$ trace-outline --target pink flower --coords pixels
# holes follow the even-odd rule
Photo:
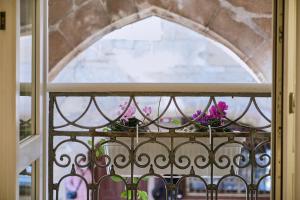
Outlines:
[[[126,121],[128,121],[129,118],[133,118],[135,114],[136,110],[135,106],[129,106],[125,113],[124,114],[121,118],[122,119]]]
[[[136,107],[131,105],[129,106],[128,105],[128,102],[124,102],[124,103],[119,105],[120,109],[118,112],[118,115],[122,115],[120,114],[124,113],[121,118],[121,120],[123,120],[127,122],[129,118],[135,117],[134,116],[136,111]],[[128,106],[128,107],[129,108],[126,107]],[[125,109],[127,108],[127,110]]]
[[[136,109],[135,105],[133,105],[128,106],[128,105],[128,102],[124,102],[124,103],[119,105],[120,109],[118,112],[118,116],[119,115],[123,114],[121,118],[120,119],[125,121],[128,122],[128,119],[135,117]],[[145,115],[148,116],[152,113],[152,109],[151,106],[146,106],[142,109]],[[127,110],[125,109],[127,108]],[[129,108],[126,107],[129,106],[127,107]]]
[[[228,110],[228,106],[225,102],[221,101],[220,100],[217,104],[217,108],[215,105],[211,106],[210,110],[209,108],[210,116],[212,116],[214,118],[224,118],[222,117],[226,116],[227,112],[226,114],[226,110]]]
[[[152,112],[152,108],[149,106],[145,106],[143,109],[143,111],[146,116],[150,116],[150,115]]]

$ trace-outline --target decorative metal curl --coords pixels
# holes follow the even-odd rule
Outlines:
[[[263,147],[265,145],[270,143],[270,141],[264,141],[262,142],[255,147],[254,152],[255,160],[254,158],[255,163],[254,164],[261,168],[265,168],[269,166],[271,163],[271,156],[269,154],[265,153],[260,154],[258,157],[258,159],[262,162],[267,162],[264,164],[260,164],[259,160],[258,162],[256,155],[259,153],[257,153],[259,149]]]
[[[81,168],[88,167],[90,164],[90,160],[89,162],[88,156],[82,153],[80,153],[76,155],[75,158],[75,164],[76,166]],[[87,162],[84,164],[80,164],[81,161]]]
[[[84,142],[77,139],[75,139],[71,138],[71,139],[64,140],[57,144],[55,148],[53,149],[54,153],[54,161],[56,165],[63,168],[68,167],[71,163],[71,157],[69,155],[65,154],[60,155],[60,159],[59,160],[63,162],[66,158],[68,163],[64,164],[59,163],[56,157],[56,152],[59,148],[61,146],[64,144],[69,142],[78,143],[84,146],[87,150],[88,153],[91,150],[89,146],[85,143]],[[76,160],[79,157],[85,156],[85,155],[81,153],[75,156],[75,162],[77,166],[80,166],[78,162]],[[86,166],[90,164],[90,162],[89,160],[87,164],[86,162]]]
[[[244,168],[248,167],[251,163],[251,161],[250,156],[247,157],[243,154],[238,154],[234,156],[233,159],[233,163],[236,167],[240,168]],[[241,161],[245,164],[240,164],[239,160],[240,161]]]
[[[135,165],[137,165],[139,167],[144,168],[148,166],[150,164],[151,160],[150,156],[148,154],[144,153],[142,153],[138,154],[140,148],[145,145],[150,144],[157,144],[165,148],[167,152],[166,151],[167,155],[170,155],[171,152],[168,146],[165,144],[161,142],[152,140],[153,139],[149,139],[138,144],[134,150],[134,154],[133,158]],[[161,154],[154,156],[154,162],[155,166],[161,169],[167,168],[170,164],[170,161],[167,162],[167,157],[162,154]],[[162,159],[163,162],[166,162],[166,164],[164,165],[159,165],[157,162],[158,159]],[[141,164],[142,158],[146,158],[147,159],[145,164]]]
[[[188,168],[189,167],[191,163],[191,159],[187,156],[182,156],[178,158],[179,163],[178,164],[175,154],[176,156],[177,151],[181,148],[182,148],[187,145],[194,144],[198,145],[202,147],[207,151],[207,155],[211,154],[209,149],[203,142],[195,140],[196,141],[186,141],[179,144],[174,148],[173,152],[174,152],[173,154],[175,158],[174,160],[174,164],[177,168],[182,169]],[[204,163],[206,160],[205,156],[201,155],[197,155],[194,159],[194,163],[197,168],[202,169],[203,169],[209,166],[210,162],[209,161],[203,165],[200,165],[198,162],[199,158],[200,160],[201,158]],[[187,162],[187,164],[185,165],[179,165],[182,164],[184,161],[185,159]]]
[[[96,158],[94,162],[97,168],[98,167],[102,168],[109,167],[111,164],[112,160],[110,156],[108,155],[104,155],[106,154],[102,155],[98,158]],[[103,162],[106,164],[100,164],[102,160],[101,159],[105,160]]]
[[[70,156],[66,154],[62,154],[62,156],[61,154],[59,160],[63,162],[66,158],[66,161],[67,159],[66,164],[59,163],[56,158],[56,157],[55,155],[54,161],[56,165],[62,168],[68,167],[69,166],[71,162],[71,158]]]

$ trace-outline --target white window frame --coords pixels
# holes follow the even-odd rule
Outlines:
[[[44,94],[45,96],[44,88],[46,84],[45,76],[45,72],[47,64],[46,60],[47,38],[45,36],[47,25],[47,11],[47,2],[40,0],[35,0],[35,13],[34,11],[35,19],[33,22],[34,26],[33,37],[33,65],[36,68],[33,70],[32,77],[33,77],[31,89],[33,99],[32,100],[32,105],[33,117],[32,121],[34,121],[33,134],[29,138],[19,142],[17,146],[18,151],[17,154],[17,173],[21,172],[25,168],[32,163],[32,199],[44,199],[42,190],[44,187],[43,175],[44,157],[43,148],[44,140],[44,116]],[[18,0],[17,13],[17,19],[19,19],[20,11],[19,4],[23,0]],[[21,23],[17,22],[17,26]],[[17,41],[19,41],[19,37],[17,37]],[[17,142],[18,138],[19,134],[17,134]],[[17,200],[19,194],[17,192]],[[17,27],[18,30],[20,27]]]
[[[39,186],[40,194],[37,194],[36,199],[47,199],[47,159],[46,155],[47,149],[46,125],[47,119],[47,104],[46,89],[47,75],[48,69],[47,60],[47,39],[48,35],[47,26],[48,17],[47,7],[48,1],[38,0],[38,9],[39,13],[38,24],[38,30],[40,34],[37,37],[37,43],[39,55],[37,62],[37,74],[39,74],[39,83],[37,88],[38,94],[38,99],[39,125],[37,130],[38,135],[34,136],[22,144],[19,144],[17,127],[16,110],[16,99],[17,89],[16,70],[18,54],[17,35],[19,14],[17,9],[20,0],[0,0],[0,11],[6,11],[6,22],[7,26],[5,31],[0,30],[0,128],[0,156],[3,163],[0,164],[0,175],[1,179],[0,186],[0,199],[18,199],[18,188],[17,179],[19,170],[27,164],[39,158],[39,165],[37,170],[40,180]],[[281,193],[284,188],[280,188],[281,184],[286,186],[290,185],[293,187],[288,187],[289,191],[284,191],[292,196],[291,199],[295,199],[295,194],[299,193],[294,184],[299,182],[299,178],[294,178],[294,172],[288,172],[288,168],[284,168],[282,174],[288,173],[290,177],[282,181],[280,173],[276,178],[278,193],[274,193],[273,199],[281,199]],[[279,13],[276,20],[274,21],[276,37],[283,25],[282,18],[282,13]],[[295,5],[295,0],[274,0],[279,6],[278,10],[283,9],[283,2],[290,2]],[[282,54],[283,47],[278,45],[278,51],[274,52],[278,59],[282,59]],[[294,152],[294,148],[290,148],[283,156],[291,156],[292,159],[296,154],[287,154],[291,151]],[[31,152],[27,159],[20,158],[27,150]],[[284,13],[289,13],[290,9],[293,14],[293,7],[288,6]],[[296,138],[299,142],[299,138],[294,135],[289,135],[289,141]],[[275,133],[278,137],[277,143],[281,143],[281,137],[280,133]],[[278,81],[282,80],[283,74],[278,72]],[[273,90],[280,92],[280,84]],[[296,78],[293,73],[293,76],[285,75],[285,78]],[[282,63],[277,62],[279,68],[283,69]],[[282,164],[278,163],[275,168],[280,169]],[[39,148],[39,153],[30,151]],[[291,69],[296,68],[295,64],[291,64]],[[288,93],[286,92],[282,95],[287,98]],[[297,155],[300,151],[295,146]],[[283,141],[284,146],[288,144],[287,141]],[[300,24],[298,23],[298,30],[300,30]],[[295,40],[290,40],[292,44]],[[297,177],[300,173],[296,172]],[[277,41],[273,44],[279,44]],[[299,111],[299,105],[296,110]],[[34,146],[31,149],[30,145]],[[297,69],[297,76],[299,74]],[[298,1],[297,5],[299,9]],[[297,116],[297,122],[299,121]]]
[[[6,12],[6,30],[0,30],[0,89],[1,93],[0,100],[0,155],[3,162],[0,166],[0,175],[1,179],[0,186],[0,199],[19,199],[19,194],[18,177],[20,172],[32,163],[33,168],[32,175],[32,199],[45,199],[41,190],[44,186],[42,178],[44,174],[42,168],[44,166],[43,145],[44,134],[45,132],[43,123],[45,122],[44,117],[44,89],[46,81],[45,70],[47,70],[46,54],[47,44],[47,30],[43,30],[47,28],[47,1],[40,0],[36,0],[36,9],[34,24],[34,28],[33,39],[34,37],[33,47],[35,50],[33,56],[33,63],[36,67],[34,74],[34,84],[31,92],[35,92],[35,97],[32,101],[35,114],[34,114],[36,122],[33,135],[19,142],[19,123],[17,106],[20,90],[20,84],[18,79],[19,61],[20,19],[20,0],[14,0],[10,1],[4,0],[0,0],[0,11]]]

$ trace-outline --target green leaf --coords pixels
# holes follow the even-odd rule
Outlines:
[[[138,199],[141,200],[148,200],[148,195],[146,191],[138,190]]]
[[[98,142],[101,143],[103,143],[107,140],[103,139],[102,139]]]
[[[122,180],[120,177],[116,176],[111,176],[111,180],[114,182],[121,182]]]
[[[101,155],[104,155],[105,154],[105,150],[103,145],[102,144],[99,148],[99,150],[101,153]],[[101,144],[105,142],[107,140],[103,139],[101,140],[100,141]]]
[[[148,200],[148,194],[147,192],[142,190],[138,190],[137,193],[138,200]],[[128,190],[128,194],[126,190],[121,193],[121,198],[125,199],[132,200],[132,197],[134,193],[132,192],[134,191]]]
[[[103,146],[102,146],[98,149],[100,154],[103,155],[105,154],[105,151]]]
[[[173,123],[175,125],[180,125],[181,123],[179,119],[173,118],[175,119],[172,119],[171,123]]]
[[[105,132],[108,132],[112,130],[108,127],[104,127],[102,130]]]
[[[97,149],[96,151],[96,156],[97,158],[100,157],[100,153]]]
[[[148,181],[149,179],[149,177],[145,177],[141,179],[144,181]]]
[[[133,177],[133,182],[135,185],[138,181],[138,177]]]
[[[121,191],[121,198],[126,199],[127,199],[127,191],[123,191],[122,193]]]
[[[91,147],[92,145],[92,140],[88,140],[88,143]]]
[[[128,200],[131,200],[133,195],[132,196],[133,191],[128,190],[128,194],[127,191],[126,190],[121,193],[121,198],[126,199],[127,199],[128,196]]]

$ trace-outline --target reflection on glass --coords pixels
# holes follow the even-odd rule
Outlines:
[[[33,77],[32,78],[33,70],[33,30],[34,8],[34,0],[21,0],[20,3],[20,57],[19,55],[20,61],[19,71],[20,93],[19,102],[18,106],[20,129],[20,141],[32,134],[32,94],[33,96],[32,90],[32,86],[31,88]]]
[[[32,165],[31,165],[27,167],[19,174],[18,178],[19,186],[19,199],[22,200],[31,200],[32,190]]]

